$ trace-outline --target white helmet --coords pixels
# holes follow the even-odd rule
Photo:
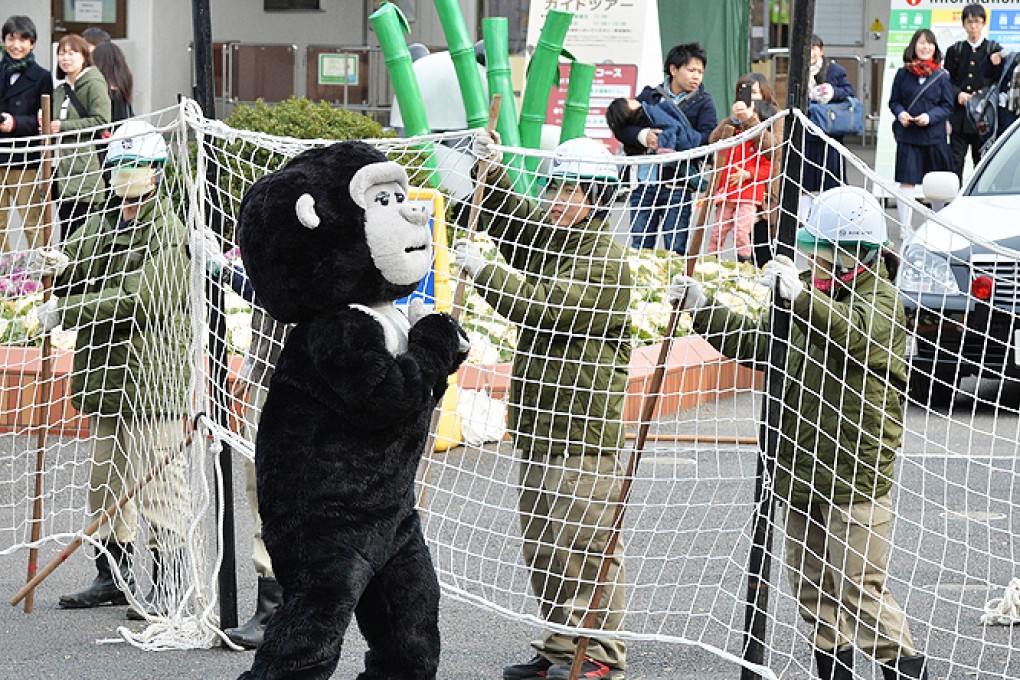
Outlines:
[[[843,186],[822,192],[813,202],[805,224],[797,230],[797,244],[808,250],[818,246],[842,246],[852,249],[876,250],[889,243],[885,212],[875,197],[861,187]]]
[[[109,165],[148,165],[165,163],[168,157],[168,147],[162,135],[150,124],[142,120],[128,120],[117,128],[110,138],[105,162]]]
[[[611,154],[604,144],[591,138],[579,137],[559,144],[556,148],[549,173],[551,177],[572,180],[594,180],[611,183],[618,183],[620,179],[618,169]]]

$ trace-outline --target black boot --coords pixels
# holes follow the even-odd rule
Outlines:
[[[58,603],[59,608],[91,608],[106,604],[119,605],[127,604],[127,597],[118,587],[113,575],[111,562],[115,564],[121,576],[129,588],[133,590],[134,584],[130,561],[132,553],[132,543],[122,545],[113,540],[102,543],[110,555],[99,554],[96,559],[97,575],[90,586],[84,590],[74,593],[60,596]]]
[[[835,651],[816,649],[814,654],[818,671],[818,677],[822,680],[854,680],[852,671],[854,654],[854,646],[847,645]]]
[[[180,565],[183,558],[183,552],[175,551],[169,555],[165,555],[153,547],[151,551],[152,557],[152,586],[148,593],[141,598],[142,610],[133,605],[127,611],[127,619],[139,621],[145,620],[149,617],[164,617],[169,615],[171,607],[176,606],[176,601],[171,601],[171,588],[177,589],[183,585],[179,579],[168,578],[169,573],[168,564]]]
[[[922,655],[916,655],[908,657],[901,657],[891,664],[884,664],[881,666],[884,680],[928,680],[928,675],[926,665],[926,658]]]
[[[282,588],[274,577],[259,577],[258,582],[258,593],[256,611],[252,618],[241,626],[224,630],[225,634],[229,640],[245,649],[256,649],[262,642],[266,626],[272,616],[283,601],[283,593]]]

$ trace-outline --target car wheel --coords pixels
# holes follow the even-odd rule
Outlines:
[[[955,372],[951,370],[937,369],[931,373],[915,369],[911,373],[909,388],[910,397],[919,404],[934,407],[944,407],[952,403],[956,391],[955,378]]]

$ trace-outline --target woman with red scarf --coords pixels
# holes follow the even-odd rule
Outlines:
[[[933,31],[922,29],[915,32],[904,53],[904,65],[895,74],[889,102],[889,106],[896,118],[892,126],[897,144],[895,171],[895,179],[909,193],[915,185],[921,183],[925,174],[934,171],[952,171],[954,166],[948,141],[946,123],[953,113],[953,94],[950,76],[942,67],[942,54]],[[912,210],[905,201],[897,200],[898,218],[904,227],[910,229]],[[933,209],[941,209],[939,205],[932,205]]]

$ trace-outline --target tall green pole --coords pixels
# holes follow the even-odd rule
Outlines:
[[[430,134],[431,130],[427,118],[425,107],[404,36],[410,29],[405,16],[393,3],[386,2],[368,17],[376,32],[399,106],[406,134],[410,137]],[[435,188],[439,188],[439,179],[436,162],[431,143],[420,147],[423,154],[422,166],[430,171],[428,175],[429,183]]]
[[[508,20],[504,17],[482,19],[482,28],[486,59],[486,66],[489,91],[492,95],[499,94],[501,98],[501,105],[498,118],[497,129],[503,145],[517,147],[521,145],[517,119],[517,110],[515,106],[509,57]],[[503,157],[514,189],[521,193],[526,193],[521,177],[523,160],[521,156],[508,154]]]
[[[590,108],[591,94],[596,67],[591,64],[582,63],[574,61],[571,66],[560,138],[560,143],[576,138],[585,136],[585,131]]]
[[[520,117],[520,131],[522,147],[533,149],[540,148],[542,127],[545,121],[549,95],[552,88],[558,81],[558,62],[572,18],[572,13],[552,9],[548,14],[540,34],[537,46],[528,68],[528,77],[524,92]],[[539,164],[539,158],[525,157],[525,166],[529,176],[535,172]]]
[[[407,136],[427,135],[431,132],[422,98],[404,35],[410,31],[406,18],[396,5],[386,1],[369,18],[376,32],[400,110]]]
[[[473,45],[468,36],[466,25],[459,7],[457,0],[434,0],[448,46],[459,84],[467,118],[468,128],[472,129],[485,127],[488,116],[488,105],[486,101],[483,84],[479,73]]]

